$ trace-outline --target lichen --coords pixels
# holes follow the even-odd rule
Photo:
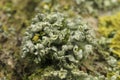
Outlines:
[[[21,54],[23,58],[31,58],[31,61],[33,61],[37,64],[40,64],[42,69],[43,65],[45,67],[52,66],[54,70],[49,73],[47,72],[42,72],[41,77],[42,75],[45,79],[45,75],[47,75],[46,78],[52,80],[60,80],[64,79],[69,80],[69,78],[73,80],[74,79],[76,80],[81,78],[85,79],[86,78],[80,75],[81,73],[78,68],[81,63],[85,61],[82,61],[87,59],[89,55],[93,55],[96,47],[97,42],[96,41],[96,37],[92,28],[88,27],[88,25],[84,22],[83,22],[81,17],[78,16],[70,18],[70,17],[64,14],[60,13],[41,14],[39,13],[33,20],[31,25],[27,30],[23,39],[22,46],[22,54]],[[91,79],[90,77],[87,78]]]
[[[100,13],[98,12],[104,12],[102,11],[106,12],[105,11],[113,10],[113,8],[118,7],[120,3],[120,1],[118,0],[75,0],[75,1],[77,5],[74,6],[77,8],[75,8],[79,13],[84,15],[85,14],[95,14],[93,15],[98,14]]]

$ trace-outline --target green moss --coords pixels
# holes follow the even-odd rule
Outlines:
[[[119,23],[120,19],[119,16],[120,18],[120,13],[118,12],[117,14],[108,16],[104,16],[99,18],[99,30],[100,34],[107,38],[111,39],[110,40],[109,44],[109,48],[114,54],[118,55],[119,58],[120,56],[120,21]]]
[[[39,39],[40,34],[39,36],[39,34],[35,34],[35,35],[32,40],[35,42],[37,42]]]

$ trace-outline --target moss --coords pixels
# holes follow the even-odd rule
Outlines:
[[[115,54],[119,57],[120,57],[120,17],[119,19],[120,15],[120,12],[116,13],[118,14],[112,15],[107,16],[99,17],[99,30],[98,30],[100,34],[109,39],[110,40],[109,43],[109,49]]]
[[[116,80],[120,80],[120,75],[116,73],[112,72],[111,73],[107,73],[107,76],[109,80],[114,80],[112,79]],[[115,75],[116,75],[116,76],[115,77]],[[111,78],[111,76],[112,76],[112,77]]]
[[[40,35],[39,34],[35,34],[35,37],[34,35],[32,40],[35,42],[37,42],[39,38]]]
[[[119,65],[120,61],[119,63],[120,53],[120,25],[119,21],[120,23],[120,17],[119,19],[120,15],[120,12],[119,12],[113,15],[99,17],[99,22],[98,26],[99,26],[98,30],[101,35],[105,37],[106,41],[106,42],[105,46],[109,49],[104,49],[109,52],[109,55],[113,56],[117,59],[115,60],[118,60],[116,64],[111,64],[111,66],[115,66],[112,68],[115,68],[108,71],[107,72],[107,76],[109,80],[114,80],[112,79],[116,80],[120,80],[120,73],[119,75],[120,67],[120,63]],[[109,61],[111,62],[115,61],[113,60]]]

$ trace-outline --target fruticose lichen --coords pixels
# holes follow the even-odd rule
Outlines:
[[[41,65],[41,69],[43,66],[46,67],[46,68],[50,66],[52,67],[52,71],[51,69],[47,70],[49,72],[45,72],[43,71],[41,75],[41,80],[43,76],[44,80],[48,79],[49,80],[64,80],[62,79],[69,80],[77,80],[83,77],[83,79],[85,79],[86,80],[87,78],[83,76],[81,76],[83,72],[79,71],[79,67],[83,60],[84,61],[90,55],[94,54],[94,50],[96,46],[96,40],[94,32],[94,30],[90,28],[92,27],[88,27],[87,23],[83,22],[81,18],[82,17],[76,16],[76,18],[70,18],[61,13],[52,13],[48,14],[39,14],[33,19],[32,23],[28,29],[27,30],[23,39],[22,45],[23,43],[22,50],[22,57],[25,58],[29,58],[36,63]],[[90,79],[91,79],[91,77],[87,77]],[[98,80],[97,78],[93,80]],[[87,75],[89,74],[84,73]]]
[[[118,0],[75,0],[75,1],[77,5],[75,9],[81,14],[96,14],[97,13],[98,15],[99,12],[112,10],[114,7],[118,7],[120,5],[120,1]]]

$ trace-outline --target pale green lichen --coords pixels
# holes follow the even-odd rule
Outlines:
[[[73,62],[79,62],[79,61],[82,57],[86,58],[85,57],[91,53],[93,53],[93,48],[92,44],[94,44],[94,38],[95,38],[94,34],[90,28],[83,22],[82,22],[80,18],[72,19],[66,18],[63,14],[57,13],[56,14],[46,15],[40,14],[35,17],[37,18],[34,18],[33,23],[26,33],[26,35],[23,41],[23,54],[31,54],[39,56],[40,59],[36,61],[40,62],[38,61],[41,59],[42,61],[41,57],[49,55],[58,60],[63,58],[63,60],[67,58],[70,59],[72,59],[68,57],[72,57],[73,58]],[[34,58],[37,59],[38,57]],[[78,60],[75,59],[78,58]],[[75,57],[72,56],[74,55]],[[81,54],[82,56],[80,56]],[[47,17],[44,17],[45,16]],[[69,54],[70,53],[72,54]]]
[[[113,8],[118,7],[120,5],[120,1],[118,0],[75,0],[76,4],[76,8],[75,9],[81,14],[98,14],[99,12],[113,10]]]
[[[22,56],[23,58],[27,58],[30,57],[31,59],[31,61],[33,61],[36,63],[41,65],[41,69],[43,65],[45,67],[52,66],[52,70],[45,72],[43,70],[42,74],[38,73],[44,78],[43,80],[52,80],[64,80],[62,79],[69,80],[77,80],[83,77],[83,79],[87,80],[87,78],[83,76],[82,75],[81,71],[79,71],[79,65],[83,62],[81,61],[87,59],[88,56],[94,54],[94,51],[96,47],[96,40],[94,32],[94,30],[89,27],[88,26],[85,22],[82,21],[81,17],[77,16],[75,17],[77,18],[69,18],[69,16],[65,16],[65,14],[59,13],[51,13],[49,14],[38,14],[33,20],[31,25],[26,32],[22,44],[23,44],[22,49]],[[91,79],[91,77],[87,77],[90,79]],[[87,75],[89,74],[84,73]]]

